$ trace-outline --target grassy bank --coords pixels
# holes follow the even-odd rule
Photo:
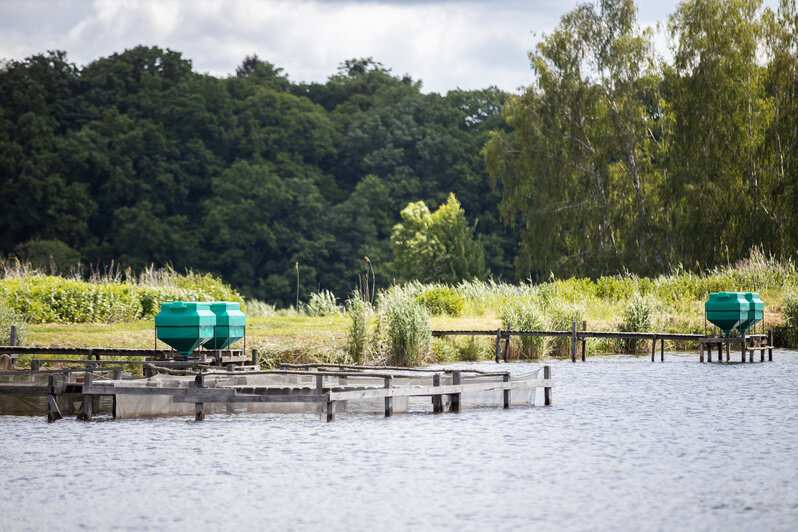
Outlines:
[[[651,279],[631,276],[557,280],[513,285],[493,282],[471,281],[452,286],[411,283],[393,286],[379,295],[374,305],[346,305],[328,293],[318,294],[299,310],[278,310],[262,302],[250,301],[244,304],[248,316],[247,347],[260,349],[264,365],[273,366],[280,362],[317,362],[416,363],[487,359],[493,355],[493,338],[428,339],[425,329],[516,329],[569,330],[572,320],[587,321],[588,329],[704,333],[703,303],[711,291],[758,291],[765,304],[765,323],[777,329],[779,345],[794,346],[798,340],[798,274],[793,263],[778,262],[755,254],[746,262],[699,274],[683,271]],[[152,316],[159,302],[177,299],[209,300],[214,299],[240,300],[240,296],[215,278],[196,274],[152,273],[132,279],[107,276],[89,280],[69,279],[9,269],[0,281],[0,337],[12,322],[22,323],[24,344],[46,346],[152,347],[154,341]],[[535,358],[568,353],[568,342],[543,339],[514,340],[510,350],[513,358]],[[596,340],[589,347],[591,354],[648,350],[648,346]],[[414,336],[413,353],[399,353],[411,328]],[[358,334],[353,336],[353,313],[359,307],[361,314]],[[689,345],[670,345],[671,349],[694,347]],[[360,348],[354,350],[352,338],[356,338]]]

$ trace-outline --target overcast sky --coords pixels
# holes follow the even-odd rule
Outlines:
[[[576,6],[579,0],[504,0],[488,1],[466,0],[407,1],[297,0],[0,0],[0,59],[20,59],[52,49],[66,50],[70,61],[80,65],[139,44],[160,46],[182,52],[198,71],[224,77],[232,74],[245,56],[251,53],[284,69],[292,81],[325,81],[346,58],[372,57],[399,75],[407,74],[423,81],[423,91],[445,92],[454,88],[475,89],[496,85],[511,92],[532,82],[527,55],[543,33],[550,33],[564,13]],[[638,19],[642,26],[665,22],[677,3],[673,0],[638,0]],[[657,36],[658,49],[666,50],[664,32]]]

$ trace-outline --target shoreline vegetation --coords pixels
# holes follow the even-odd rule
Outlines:
[[[554,279],[541,283],[508,284],[494,281],[463,281],[454,285],[410,283],[396,284],[378,292],[373,305],[356,290],[343,302],[324,289],[296,308],[281,309],[257,300],[245,301],[236,291],[211,275],[150,268],[138,274],[116,271],[62,277],[45,273],[18,263],[4,264],[0,274],[0,342],[7,345],[10,325],[19,326],[21,345],[149,348],[154,345],[153,318],[161,302],[176,300],[225,300],[241,302],[247,317],[247,348],[258,348],[263,366],[272,368],[280,363],[317,362],[415,365],[445,362],[483,360],[493,358],[494,338],[431,338],[431,329],[484,329],[569,330],[572,321],[587,321],[588,330],[653,331],[683,333],[704,333],[703,303],[711,291],[758,291],[765,304],[765,324],[776,331],[776,345],[794,348],[798,342],[798,270],[792,261],[777,261],[754,251],[747,260],[697,274],[681,268],[669,275],[650,278],[628,274],[613,277]],[[511,359],[531,359],[568,354],[568,339],[514,338],[510,350]],[[588,351],[593,354],[646,352],[645,343],[631,345],[609,340],[591,340]],[[688,344],[671,344],[668,349],[694,348]]]

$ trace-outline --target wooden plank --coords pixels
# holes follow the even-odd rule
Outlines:
[[[11,384],[0,385],[0,395],[45,395],[50,393],[50,387],[42,385],[38,386]]]
[[[326,404],[328,401],[325,395],[320,396],[314,395],[288,395],[284,396],[268,395],[233,395],[219,396],[205,395],[201,396],[187,395],[175,396],[171,399],[176,403],[196,403],[200,402],[205,403],[315,403]]]
[[[473,383],[432,386],[411,386],[395,387],[390,389],[378,388],[344,391],[329,391],[330,400],[339,400],[378,399],[389,395],[393,397],[413,397],[434,396],[440,394],[447,395],[483,391],[497,391],[519,389],[527,389],[537,387],[552,387],[554,382],[549,379],[536,379],[520,381]]]

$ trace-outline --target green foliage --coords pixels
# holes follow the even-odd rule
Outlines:
[[[414,366],[422,364],[430,353],[432,339],[430,317],[426,309],[411,299],[397,295],[387,294],[381,301],[381,308],[385,316],[385,328],[390,350],[390,362],[395,365],[404,366]]]
[[[456,317],[461,316],[465,303],[465,299],[457,293],[454,289],[446,287],[436,287],[425,291],[416,298],[416,302],[422,305],[433,315],[446,315]]]
[[[782,302],[782,309],[785,321],[785,336],[789,346],[795,347],[798,346],[798,291],[794,288],[784,294]]]
[[[23,315],[8,308],[4,299],[0,296],[0,345],[10,345],[10,329],[12,325],[17,326],[17,345],[25,345],[27,341],[27,321]]]
[[[508,304],[501,309],[499,317],[504,329],[536,331],[547,330],[548,323],[538,305],[531,301],[522,298],[516,302]],[[539,336],[512,337],[512,345],[517,358],[522,359],[536,359],[549,353],[550,338]]]
[[[160,309],[160,303],[179,300],[186,301],[214,301],[221,300],[242,302],[241,296],[210,274],[203,275],[192,273],[181,275],[170,272],[151,272],[149,279],[131,279],[123,281],[109,277],[87,281],[27,272],[17,276],[10,276],[0,279],[0,296],[9,310],[22,316],[30,323],[74,323],[127,321],[152,318]]]
[[[368,347],[368,343],[371,335],[369,329],[370,309],[368,304],[362,299],[357,291],[354,291],[346,302],[346,314],[349,320],[347,329],[346,350],[352,360],[356,364],[361,364],[365,363]]]
[[[310,299],[305,308],[307,314],[311,316],[326,316],[340,313],[341,309],[336,303],[336,298],[334,294],[328,290],[321,290],[323,291],[312,293]]]
[[[422,282],[435,282],[454,283],[464,279],[480,278],[484,276],[484,249],[474,238],[475,227],[469,226],[464,212],[454,194],[450,194],[447,202],[432,214],[423,201],[411,203],[401,211],[402,223],[395,225],[391,237],[391,242],[394,253],[394,266],[404,280],[417,279]]]

